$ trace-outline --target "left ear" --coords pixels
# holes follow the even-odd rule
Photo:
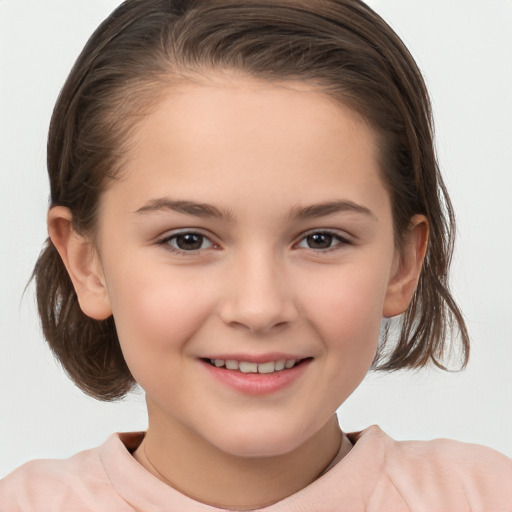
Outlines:
[[[416,290],[428,244],[428,238],[429,232],[427,218],[423,215],[415,215],[411,219],[409,228],[404,237],[401,250],[397,249],[390,280],[388,286],[384,304],[383,313],[383,317],[392,317],[405,312],[409,305]]]

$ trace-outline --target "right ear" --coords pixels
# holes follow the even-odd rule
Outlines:
[[[48,230],[50,238],[60,255],[72,282],[77,295],[80,307],[87,316],[97,320],[103,320],[111,316],[112,312],[100,259],[96,248],[90,239],[77,233],[73,228],[72,221],[72,214],[68,208],[60,206],[50,208],[48,215]]]

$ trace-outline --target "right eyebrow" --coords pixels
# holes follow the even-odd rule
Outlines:
[[[203,218],[215,218],[224,219],[230,221],[234,221],[234,216],[230,210],[226,210],[220,209],[213,205],[205,203],[201,203],[185,200],[174,200],[170,198],[157,198],[149,201],[144,205],[135,211],[136,214],[145,214],[163,211],[170,211],[181,214],[197,216]]]
[[[319,218],[339,213],[343,213],[350,212],[355,213],[372,218],[376,220],[377,218],[373,212],[365,206],[348,200],[335,200],[306,206],[295,206],[290,213],[290,218],[293,219],[303,220]]]

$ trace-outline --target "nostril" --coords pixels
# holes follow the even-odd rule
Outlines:
[[[270,320],[258,318],[247,318],[242,321],[234,321],[228,322],[228,325],[236,329],[250,332],[252,334],[266,333],[271,331],[273,332],[284,329],[291,324],[289,321],[282,321],[274,322],[271,318]]]
[[[283,297],[270,293],[266,294],[262,293],[256,294],[249,291],[237,290],[233,292],[233,296],[227,296],[220,306],[219,310],[219,315],[223,323],[238,330],[244,330],[253,333],[264,333],[282,329],[294,322],[299,317],[297,309],[293,301],[288,297]]]

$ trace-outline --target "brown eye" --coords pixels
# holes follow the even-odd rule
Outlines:
[[[196,234],[185,234],[183,235],[179,235],[175,237],[177,247],[182,250],[196,250],[200,249],[203,243],[204,236]]]
[[[306,237],[306,241],[309,248],[314,249],[326,249],[331,247],[334,237],[333,235],[326,233],[316,233]]]
[[[173,235],[161,241],[161,243],[167,245],[172,250],[176,251],[189,252],[198,251],[209,248],[213,246],[212,242],[205,236],[199,233],[189,232],[184,232]]]
[[[333,232],[328,232],[318,231],[316,232],[311,232],[305,236],[297,245],[297,247],[302,248],[326,252],[331,249],[341,248],[346,245],[352,244],[349,240],[338,234]]]

